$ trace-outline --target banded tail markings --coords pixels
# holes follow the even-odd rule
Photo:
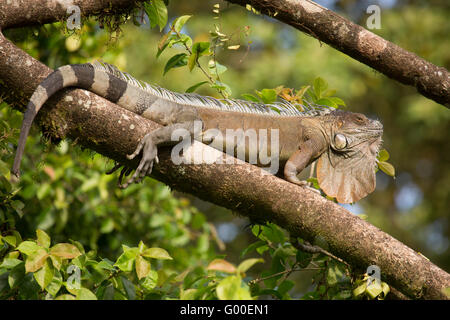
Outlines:
[[[122,82],[120,83],[114,80],[109,80],[115,76],[94,69],[91,64],[83,64],[79,65],[69,65],[58,68],[52,73],[37,87],[30,100],[27,106],[23,121],[20,135],[16,153],[12,170],[12,174],[18,178],[21,175],[19,171],[21,159],[23,155],[27,137],[34,119],[36,115],[45,103],[53,94],[62,89],[68,87],[77,87],[91,91],[105,98],[110,94],[113,98],[117,96],[117,101],[125,90],[126,86],[121,79],[116,79]],[[115,87],[110,91],[108,91],[110,83]]]

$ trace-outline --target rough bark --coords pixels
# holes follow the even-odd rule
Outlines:
[[[70,6],[75,5],[79,7],[83,18],[101,13],[108,14],[122,10],[132,8],[136,2],[143,2],[146,0],[37,0],[0,0],[0,29],[14,28],[38,25],[63,20],[68,17],[67,11]]]
[[[428,299],[447,299],[441,289],[450,286],[450,275],[407,246],[341,207],[313,192],[285,181],[274,176],[261,174],[261,169],[246,163],[240,162],[235,165],[200,164],[196,165],[174,165],[170,159],[170,150],[162,150],[160,154],[160,164],[155,166],[153,176],[174,189],[194,194],[203,199],[236,211],[256,221],[266,220],[273,221],[293,234],[312,241],[319,235],[328,242],[330,251],[343,259],[357,269],[365,270],[368,265],[377,264],[380,268],[383,279],[408,297]],[[159,125],[125,110],[87,91],[77,89],[64,91],[48,101],[40,118],[40,122],[52,136],[69,137],[81,145],[111,158],[125,163],[125,155],[133,151],[139,139]],[[0,34],[0,93],[15,92],[7,96],[11,101],[20,104],[28,99],[34,89],[51,70],[18,48]],[[194,143],[194,150],[205,149],[207,154],[224,157],[229,157],[201,143]],[[136,162],[128,164],[136,167]]]
[[[404,84],[414,86],[424,96],[450,108],[450,74],[444,67],[439,67],[396,45],[331,11],[309,0],[225,0],[243,6],[249,4],[262,13],[288,24],[301,31],[310,35],[391,78]]]

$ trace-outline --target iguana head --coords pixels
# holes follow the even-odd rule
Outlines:
[[[329,142],[328,152],[324,152],[320,157],[317,166],[317,176],[320,187],[328,196],[335,197],[339,203],[353,203],[364,197],[373,191],[376,185],[375,169],[376,163],[376,157],[382,141],[383,126],[378,120],[371,120],[362,114],[342,111],[336,111],[324,117],[323,127],[327,138]]]

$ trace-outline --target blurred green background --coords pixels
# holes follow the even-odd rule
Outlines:
[[[336,96],[345,100],[348,109],[381,120],[384,125],[384,146],[391,154],[390,162],[397,168],[395,180],[378,171],[376,191],[356,204],[344,206],[355,214],[366,214],[368,221],[424,255],[445,270],[450,271],[449,236],[450,189],[449,150],[450,111],[417,93],[414,88],[402,85],[358,62],[323,43],[271,18],[255,15],[244,8],[217,1],[194,0],[190,1],[169,1],[169,24],[177,15],[193,15],[182,31],[197,41],[209,41],[209,33],[217,24],[222,32],[232,36],[230,43],[242,45],[238,50],[217,50],[217,61],[229,68],[220,78],[232,88],[232,98],[240,98],[241,94],[282,85],[295,88],[310,84],[319,76],[328,81],[329,87],[337,90]],[[107,176],[102,173],[112,166],[112,162],[65,141],[57,147],[47,146],[39,138],[41,133],[34,127],[34,137],[28,142],[20,196],[25,203],[24,216],[17,225],[23,237],[33,237],[36,227],[45,230],[57,241],[74,239],[110,258],[118,256],[121,242],[135,247],[139,240],[165,248],[187,266],[224,254],[229,262],[240,263],[242,250],[256,239],[246,227],[249,222],[236,214],[193,197],[172,192],[165,186],[149,178],[142,184],[123,191],[116,188],[116,176]],[[156,59],[157,45],[162,34],[157,28],[150,29],[148,24],[138,27],[130,22],[121,27],[122,32],[117,39],[111,39],[110,34],[91,21],[84,24],[82,34],[68,37],[59,24],[48,25],[37,29],[11,30],[5,34],[34,57],[52,68],[71,63],[86,63],[101,58],[140,79],[180,93],[206,78],[197,68],[191,73],[186,67],[173,69],[163,77],[164,65],[173,54],[181,52],[182,48],[170,48]],[[364,11],[371,4],[379,4],[381,8],[381,29],[372,31],[435,64],[450,69],[450,7],[448,1],[336,1],[316,1],[364,27],[369,15]],[[21,115],[3,104],[0,116],[16,129],[20,127]],[[297,273],[299,292],[304,292],[310,283],[310,273]],[[1,160],[9,165],[12,161],[13,151],[11,147],[1,154]],[[198,93],[219,97],[217,92],[203,85]],[[220,19],[214,19],[213,6],[220,3]],[[256,273],[266,267],[253,268]],[[206,65],[209,58],[200,61]],[[244,31],[249,26],[248,36]]]

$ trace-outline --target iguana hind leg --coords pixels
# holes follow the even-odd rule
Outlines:
[[[141,182],[145,176],[149,175],[152,171],[154,162],[158,163],[159,161],[157,155],[157,146],[161,144],[174,144],[189,136],[194,137],[194,121],[189,121],[187,122],[172,124],[155,130],[145,135],[138,145],[135,151],[126,157],[131,160],[133,159],[142,152],[142,158],[135,172],[129,180],[123,184],[119,184],[120,188],[127,188],[130,184]],[[172,133],[176,130],[184,130],[180,132],[183,133],[179,139],[180,140],[172,141]],[[123,175],[121,172],[121,178]]]

